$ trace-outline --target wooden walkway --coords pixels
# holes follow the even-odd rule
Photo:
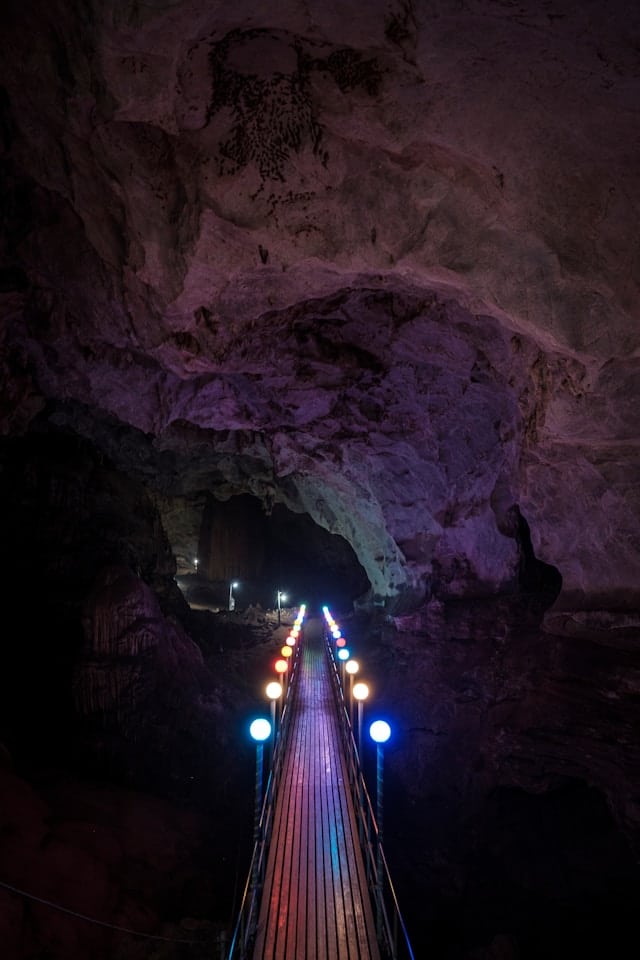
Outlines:
[[[289,742],[276,801],[273,829],[269,848],[253,960],[379,960],[374,921],[358,839],[357,827],[347,781],[329,670],[319,621],[309,620],[305,626],[306,639],[300,653],[298,685],[292,706]]]

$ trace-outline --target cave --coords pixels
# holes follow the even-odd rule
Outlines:
[[[0,13],[0,311],[0,567],[5,616],[0,677],[0,935],[4,960],[222,960],[251,857],[253,755],[245,727],[258,707],[272,654],[302,602],[315,614],[328,602],[367,666],[376,706],[393,718],[395,734],[387,750],[385,850],[417,959],[443,960],[552,960],[623,955],[633,941],[640,882],[640,712],[640,267],[637,239],[640,11],[620,0],[602,6],[593,0],[385,0],[267,4],[121,0],[6,0]]]

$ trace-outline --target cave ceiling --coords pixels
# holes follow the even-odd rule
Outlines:
[[[639,255],[636,201],[639,195],[640,13],[630,3],[372,0],[368,3],[79,2],[9,3],[3,5],[0,109],[2,124],[2,397],[0,425],[4,436],[20,436],[42,422],[92,438],[122,469],[138,474],[165,504],[211,491],[221,499],[246,493],[301,513],[350,542],[377,595],[422,594],[436,575],[451,595],[509,589],[520,561],[514,516],[525,516],[536,556],[557,569],[563,581],[559,607],[638,607],[640,568],[639,416],[640,412]]]

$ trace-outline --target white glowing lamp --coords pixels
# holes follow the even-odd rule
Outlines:
[[[354,685],[353,690],[353,695],[355,699],[359,701],[363,701],[367,699],[369,694],[369,688],[367,684],[363,682],[359,682]]]
[[[385,721],[381,720],[377,720],[370,725],[369,732],[372,739],[379,744],[387,742],[391,734],[391,729],[389,724]]]
[[[255,741],[260,742],[267,740],[271,734],[271,724],[267,719],[259,718],[252,722],[249,729],[251,736]]]

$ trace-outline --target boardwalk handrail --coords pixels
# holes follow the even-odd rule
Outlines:
[[[264,793],[257,837],[255,841],[237,920],[226,960],[250,960],[256,931],[261,894],[265,876],[265,867],[272,827],[277,789],[286,751],[290,724],[291,704],[298,676],[299,645],[296,645],[291,672],[287,686],[281,719],[276,733],[271,768]]]
[[[371,801],[365,782],[349,716],[346,706],[339,671],[328,636],[325,632],[325,645],[331,668],[332,687],[338,713],[350,788],[359,829],[361,847],[365,862],[367,881],[377,914],[377,936],[380,949],[389,960],[415,960],[413,951],[392,882]]]

